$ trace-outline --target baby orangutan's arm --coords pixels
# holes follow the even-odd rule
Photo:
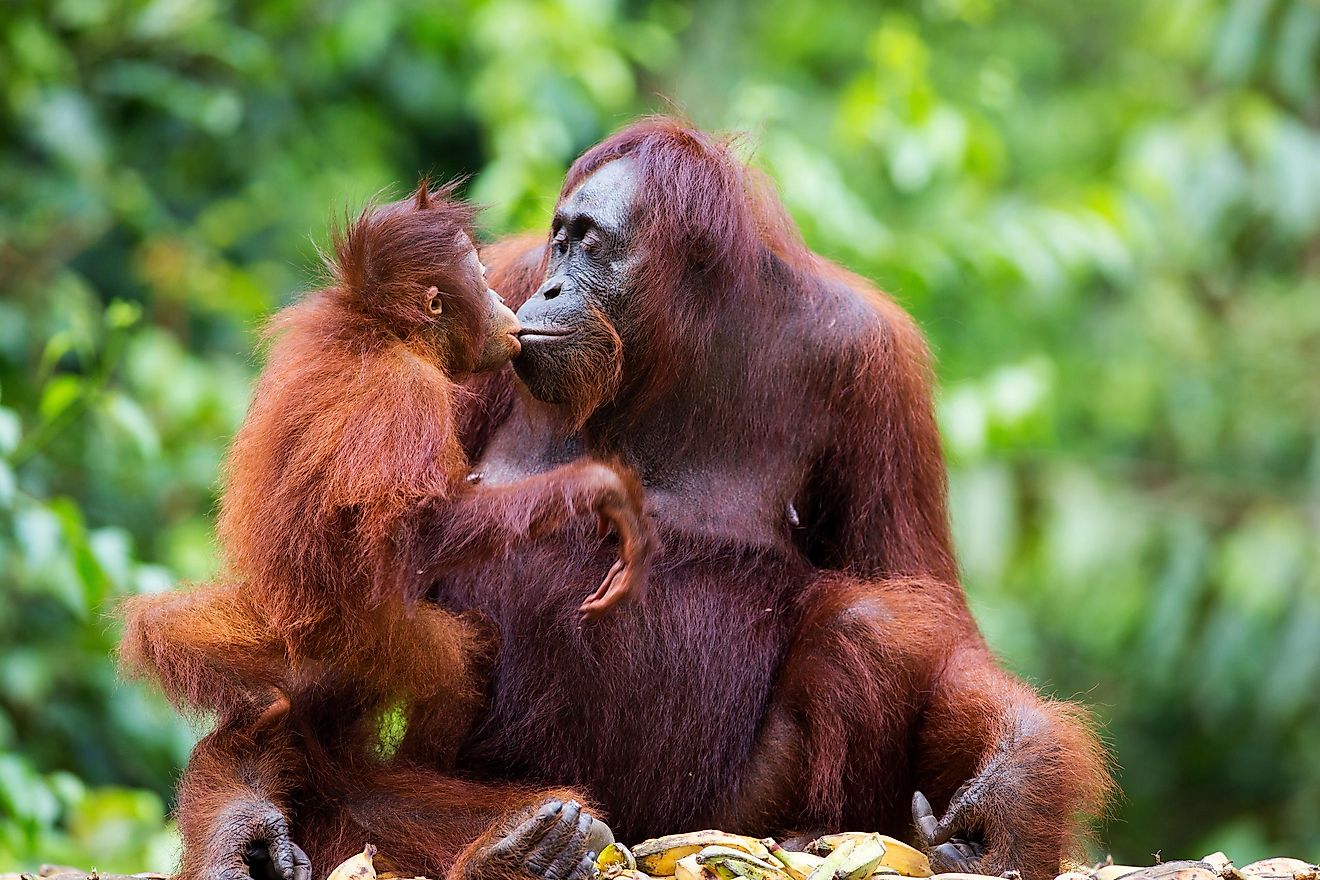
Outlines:
[[[279,703],[286,684],[288,666],[283,642],[271,631],[257,613],[244,586],[233,584],[210,584],[182,592],[134,596],[124,602],[125,632],[120,647],[120,661],[130,673],[157,681],[171,701],[183,708],[229,714],[239,710],[262,709]]]
[[[575,516],[590,513],[598,518],[602,535],[613,527],[619,538],[620,554],[600,585],[579,607],[584,619],[596,619],[623,600],[640,598],[644,590],[650,562],[657,543],[650,519],[644,514],[642,488],[634,473],[620,466],[580,460],[508,485],[472,485],[453,498],[436,498],[423,503],[405,522],[398,539],[409,566],[407,572],[413,595],[420,595],[441,572],[492,556],[521,539],[533,538],[556,529]]]

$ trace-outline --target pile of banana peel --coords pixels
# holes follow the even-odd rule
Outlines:
[[[894,838],[877,833],[853,832],[827,835],[811,842],[804,851],[787,851],[771,838],[759,839],[712,830],[656,837],[630,847],[614,842],[600,853],[596,863],[602,880],[887,880],[904,877],[938,880],[1022,880],[1014,870],[998,877],[958,873],[934,874],[925,854]],[[1238,867],[1221,852],[1200,859],[1164,862],[1150,867],[1121,865],[1108,861],[1089,867],[1073,866],[1055,880],[1320,880],[1318,865],[1291,858],[1273,858]],[[404,878],[388,872],[377,873],[373,863],[377,849],[369,843],[363,851],[337,867],[327,880],[428,880],[424,878]]]
[[[630,848],[617,843],[607,846],[596,861],[604,880],[757,880],[866,880],[872,876],[887,875],[924,878],[933,876],[929,863],[923,853],[893,838],[873,833],[848,833],[824,836],[812,842],[805,851],[788,851],[771,839],[758,839],[715,831],[703,831],[651,839]]]

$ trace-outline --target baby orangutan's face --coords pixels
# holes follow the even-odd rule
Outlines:
[[[517,335],[521,328],[515,314],[506,306],[498,293],[487,286],[485,280],[485,267],[480,262],[477,252],[473,247],[467,259],[472,271],[480,278],[479,287],[485,290],[489,306],[485,327],[485,340],[474,366],[474,372],[483,372],[497,369],[520,353],[521,346]]]

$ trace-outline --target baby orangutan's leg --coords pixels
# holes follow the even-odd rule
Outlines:
[[[456,880],[591,880],[595,877],[594,857],[613,837],[608,827],[582,806],[573,792],[459,779],[425,768],[396,761],[363,773],[344,767],[325,777],[303,795],[297,836],[305,842],[317,878],[370,842],[377,847],[378,868],[407,876],[424,876]]]
[[[179,786],[178,820],[185,851],[179,880],[313,880],[307,856],[291,837],[289,819],[290,792],[301,782],[303,760],[283,718],[266,717],[258,730],[253,716],[234,715],[197,744]]]

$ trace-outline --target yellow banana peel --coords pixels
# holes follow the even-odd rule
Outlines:
[[[757,839],[716,830],[703,830],[654,838],[635,845],[631,849],[638,869],[649,875],[662,877],[674,875],[678,861],[686,856],[693,855],[710,846],[723,846],[738,850],[763,860],[770,859],[769,850]]]

